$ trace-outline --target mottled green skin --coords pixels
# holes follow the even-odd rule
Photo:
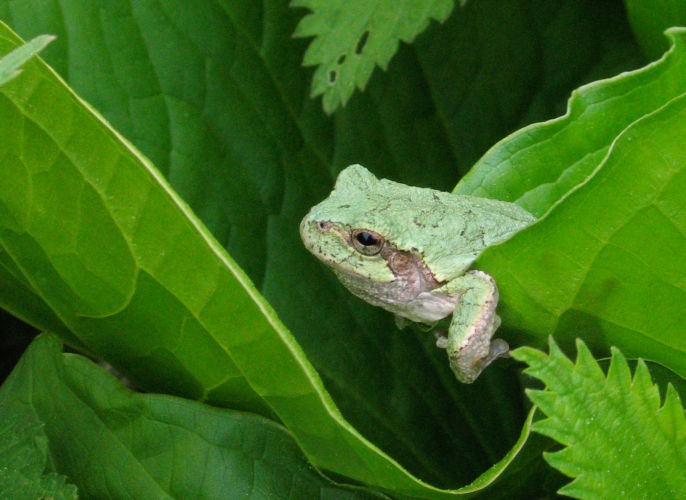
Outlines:
[[[360,165],[351,165],[341,172],[330,196],[313,208],[301,223],[300,232],[306,247],[317,257],[332,268],[342,282],[354,294],[397,315],[414,321],[430,323],[455,312],[446,344],[454,371],[460,380],[471,382],[491,359],[487,360],[491,336],[499,323],[495,310],[498,298],[494,281],[485,273],[467,270],[482,251],[491,246],[502,242],[535,221],[533,216],[518,206],[510,203],[409,186],[376,177]],[[385,239],[383,251],[372,256],[362,254],[352,243],[351,233],[355,230],[373,231]],[[466,370],[477,373],[456,373]],[[472,371],[470,365],[479,366]]]

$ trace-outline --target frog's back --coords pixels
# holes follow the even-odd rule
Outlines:
[[[438,281],[445,281],[464,273],[483,250],[508,239],[515,233],[534,222],[535,218],[525,210],[515,204],[482,198],[443,192],[427,188],[414,187],[383,179],[378,179],[361,165],[351,165],[342,171],[330,196],[311,210],[309,216],[314,220],[327,220],[341,224],[350,229],[367,229],[383,235],[387,242],[402,250],[420,255],[423,261],[428,264]]]
[[[468,268],[483,250],[506,240],[536,220],[531,214],[517,205],[502,201],[437,191],[432,189],[406,186],[387,180],[380,180],[376,187],[379,191],[379,201],[387,198],[387,209],[378,211],[382,219],[389,218],[386,222],[379,220],[388,239],[404,250],[415,250],[423,255],[424,260],[432,262],[432,268],[441,281],[462,273]]]

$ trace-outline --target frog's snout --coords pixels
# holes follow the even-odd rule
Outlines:
[[[312,217],[310,213],[303,218],[300,224],[300,235],[304,245],[308,250],[320,258],[321,256],[322,248],[326,246],[324,242],[331,236],[325,236],[334,229],[334,223],[327,221],[317,220]]]
[[[300,236],[304,243],[306,243],[307,233],[308,230],[307,227],[309,223],[308,216],[305,216],[302,220],[299,227]]]
[[[315,225],[309,214],[302,219],[300,226],[300,235],[303,242],[306,248],[311,249],[314,243],[315,237],[317,231],[312,227]]]

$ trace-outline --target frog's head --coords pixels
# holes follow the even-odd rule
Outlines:
[[[383,208],[383,200],[374,195],[375,187],[379,181],[371,172],[359,165],[351,165],[340,173],[330,196],[312,208],[300,224],[300,234],[307,249],[323,262],[329,266],[342,278],[365,280],[376,282],[391,282],[395,277],[388,267],[382,253],[385,243],[381,228],[377,227],[379,210]]]

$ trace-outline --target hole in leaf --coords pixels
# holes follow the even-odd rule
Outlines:
[[[337,64],[340,65],[341,65],[345,62],[346,58],[346,54],[341,54],[337,60]]]
[[[357,55],[361,55],[366,45],[367,41],[369,37],[369,29],[362,34],[362,35],[358,41],[356,46],[355,48],[355,52]]]
[[[335,70],[330,70],[327,75],[327,78],[329,86],[333,86],[336,82],[338,77],[338,72]]]

